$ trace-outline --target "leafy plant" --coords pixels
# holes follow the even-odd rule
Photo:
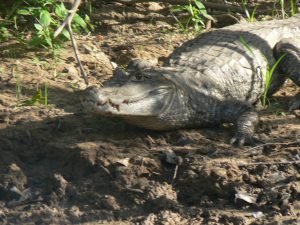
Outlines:
[[[179,5],[175,6],[170,10],[173,15],[176,21],[183,32],[187,32],[188,31],[191,24],[192,24],[194,31],[198,32],[205,28],[205,19],[213,20],[214,22],[214,18],[208,14],[206,9],[202,2],[199,0],[189,0],[189,4],[187,5]],[[186,21],[182,22],[172,13],[177,13],[175,12],[186,12],[190,15]]]
[[[46,69],[46,70],[51,68],[51,64],[48,62],[44,60],[39,59],[41,58],[35,57],[34,57],[32,61],[32,65],[33,64],[40,67],[42,69]]]
[[[44,89],[44,95],[41,88],[37,87],[37,90],[35,94],[32,98],[21,101],[20,101],[22,94],[22,89],[21,78],[19,74],[19,70],[18,67],[20,62],[17,59],[16,65],[17,66],[13,67],[13,76],[15,77],[16,81],[15,89],[16,93],[17,103],[18,101],[18,106],[29,106],[39,104],[48,105],[48,88],[47,84],[45,84]]]
[[[49,26],[51,22],[51,17],[49,12],[45,10],[41,10],[39,17],[39,20],[36,21],[39,23],[35,23],[34,26],[37,31],[35,39],[33,39],[31,43],[34,44],[39,44],[43,45],[45,41],[45,43],[52,48],[53,48],[53,41],[52,41],[50,28]]]
[[[29,21],[33,19],[34,21],[33,25],[35,30],[35,33],[29,44],[34,45],[38,45],[46,47],[53,49],[59,45],[59,40],[54,39],[53,36],[54,32],[64,20],[68,14],[68,10],[64,7],[66,6],[61,2],[59,3],[54,0],[27,0],[15,11],[16,17],[18,18],[23,17]],[[86,14],[85,19],[76,14],[73,20],[72,27],[75,32],[79,32],[80,30],[89,31],[88,24],[90,24],[90,19]],[[69,39],[69,34],[65,29],[62,33],[62,37],[60,41],[63,39]],[[89,26],[90,28],[93,26]],[[17,20],[16,18],[16,24]]]
[[[42,90],[42,89],[38,87],[36,92],[33,96],[32,98],[25,100],[22,101],[20,105],[21,106],[30,106],[40,104],[47,106],[48,104],[48,88],[47,84],[45,84],[44,89],[44,94]]]
[[[12,35],[6,27],[2,26],[2,28],[0,25],[0,40],[3,41],[7,41],[10,37],[11,39]]]

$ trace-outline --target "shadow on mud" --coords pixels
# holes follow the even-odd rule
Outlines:
[[[230,156],[239,156],[240,149],[222,143],[228,138],[228,134],[222,137],[222,132],[226,132],[230,129],[212,129],[188,130],[159,133],[136,128],[113,118],[98,118],[84,114],[81,109],[77,94],[67,92],[59,89],[52,88],[48,91],[54,93],[48,101],[62,109],[66,109],[65,114],[51,115],[51,107],[38,110],[44,113],[44,120],[40,121],[12,120],[10,125],[0,131],[0,140],[1,144],[0,153],[0,201],[4,206],[22,214],[28,208],[51,206],[65,209],[64,220],[74,223],[104,220],[127,220],[133,217],[141,217],[164,210],[180,211],[182,204],[187,206],[194,205],[213,207],[216,197],[224,199],[223,203],[217,201],[221,208],[224,203],[234,206],[233,198],[236,187],[242,187],[243,175],[242,169],[228,161],[209,164],[211,159],[218,160]],[[178,178],[172,187],[171,183],[176,165],[167,164],[161,161],[160,151],[174,148],[182,137],[192,137],[201,139],[194,142],[194,150],[188,151],[182,155],[185,161],[178,174]],[[73,206],[78,207],[81,213],[78,217],[72,213]],[[36,220],[41,216],[35,214],[26,219]],[[225,171],[230,171],[231,175],[229,181],[224,175]],[[23,221],[14,216],[7,221]],[[54,217],[49,220],[55,222]],[[58,221],[63,221],[61,217]]]
[[[78,222],[116,219],[140,215],[144,215],[143,209],[130,210],[129,208],[137,206],[134,202],[137,195],[141,202],[143,193],[135,190],[136,174],[143,163],[141,157],[153,158],[153,153],[149,152],[149,142],[145,141],[148,135],[156,136],[150,132],[132,127],[115,119],[100,119],[86,115],[81,112],[77,97],[72,94],[53,88],[49,90],[62,98],[49,99],[49,103],[66,108],[64,104],[74,103],[64,115],[52,116],[50,108],[33,108],[32,112],[44,113],[44,121],[14,120],[12,115],[8,115],[11,119],[9,126],[0,130],[0,181],[0,201],[4,206],[22,214],[28,208],[44,207],[44,205],[70,208],[77,205],[84,215],[79,218],[67,212],[68,221]],[[168,173],[161,171],[159,158],[144,162],[147,177],[152,173],[147,171],[150,164],[157,173],[164,174]],[[127,167],[118,162],[118,160],[130,158],[132,167]],[[16,216],[8,217],[8,221],[23,223],[22,219]],[[153,180],[164,180],[165,177],[155,174]],[[39,216],[33,215],[29,218],[33,221],[37,220]],[[150,179],[140,178],[145,180],[145,186],[149,186]]]

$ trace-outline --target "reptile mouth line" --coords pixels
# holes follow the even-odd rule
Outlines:
[[[156,95],[164,95],[170,92],[170,88],[168,87],[161,87],[147,92],[140,96],[136,97],[135,97],[131,100],[126,99],[124,100],[120,103],[116,103],[111,99],[110,98],[104,101],[98,100],[97,101],[96,105],[99,106],[104,106],[108,104],[113,108],[114,108],[118,111],[120,111],[120,105],[122,104],[126,104],[128,105],[137,102],[146,98],[151,95],[151,93],[155,93],[155,94]],[[156,94],[155,92],[157,92]]]

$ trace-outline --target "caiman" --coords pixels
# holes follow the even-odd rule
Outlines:
[[[134,60],[127,72],[117,74],[113,81],[100,88],[94,86],[87,88],[83,100],[83,104],[86,109],[97,114],[121,117],[130,123],[144,128],[156,130],[167,130],[180,128],[203,127],[209,127],[224,123],[233,123],[236,127],[235,136],[231,139],[231,143],[240,145],[247,144],[254,144],[256,140],[254,137],[255,127],[258,121],[258,114],[253,106],[259,101],[266,89],[269,96],[276,92],[284,83],[287,77],[300,86],[300,13],[292,17],[287,19],[257,22],[233,25],[201,34],[192,40],[188,41],[171,53],[166,63],[162,66],[156,66],[141,60]],[[276,68],[269,83],[266,80],[266,75],[279,58],[282,59]],[[299,94],[291,101],[290,108],[292,110],[300,107],[300,98]]]

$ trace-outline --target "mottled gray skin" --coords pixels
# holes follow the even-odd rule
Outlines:
[[[300,30],[300,15],[284,20],[277,20],[234,25],[202,34],[178,48],[169,56],[168,61],[163,67],[157,67],[146,62],[137,60],[129,68],[129,76],[117,72],[116,78],[109,84],[102,88],[91,87],[87,89],[83,102],[86,109],[101,115],[109,115],[121,117],[131,123],[141,127],[157,130],[166,130],[187,127],[206,127],[231,122],[236,125],[236,134],[230,143],[236,143],[241,145],[245,143],[253,144],[254,127],[258,120],[258,116],[252,106],[260,99],[265,87],[265,77],[268,65],[272,65],[284,52],[288,53],[278,67],[286,75],[275,74],[269,92],[269,96],[279,89],[284,82],[286,78],[291,78],[298,86],[300,82],[299,68]],[[299,98],[290,106],[295,108],[299,107]],[[248,44],[242,44],[243,40]]]

